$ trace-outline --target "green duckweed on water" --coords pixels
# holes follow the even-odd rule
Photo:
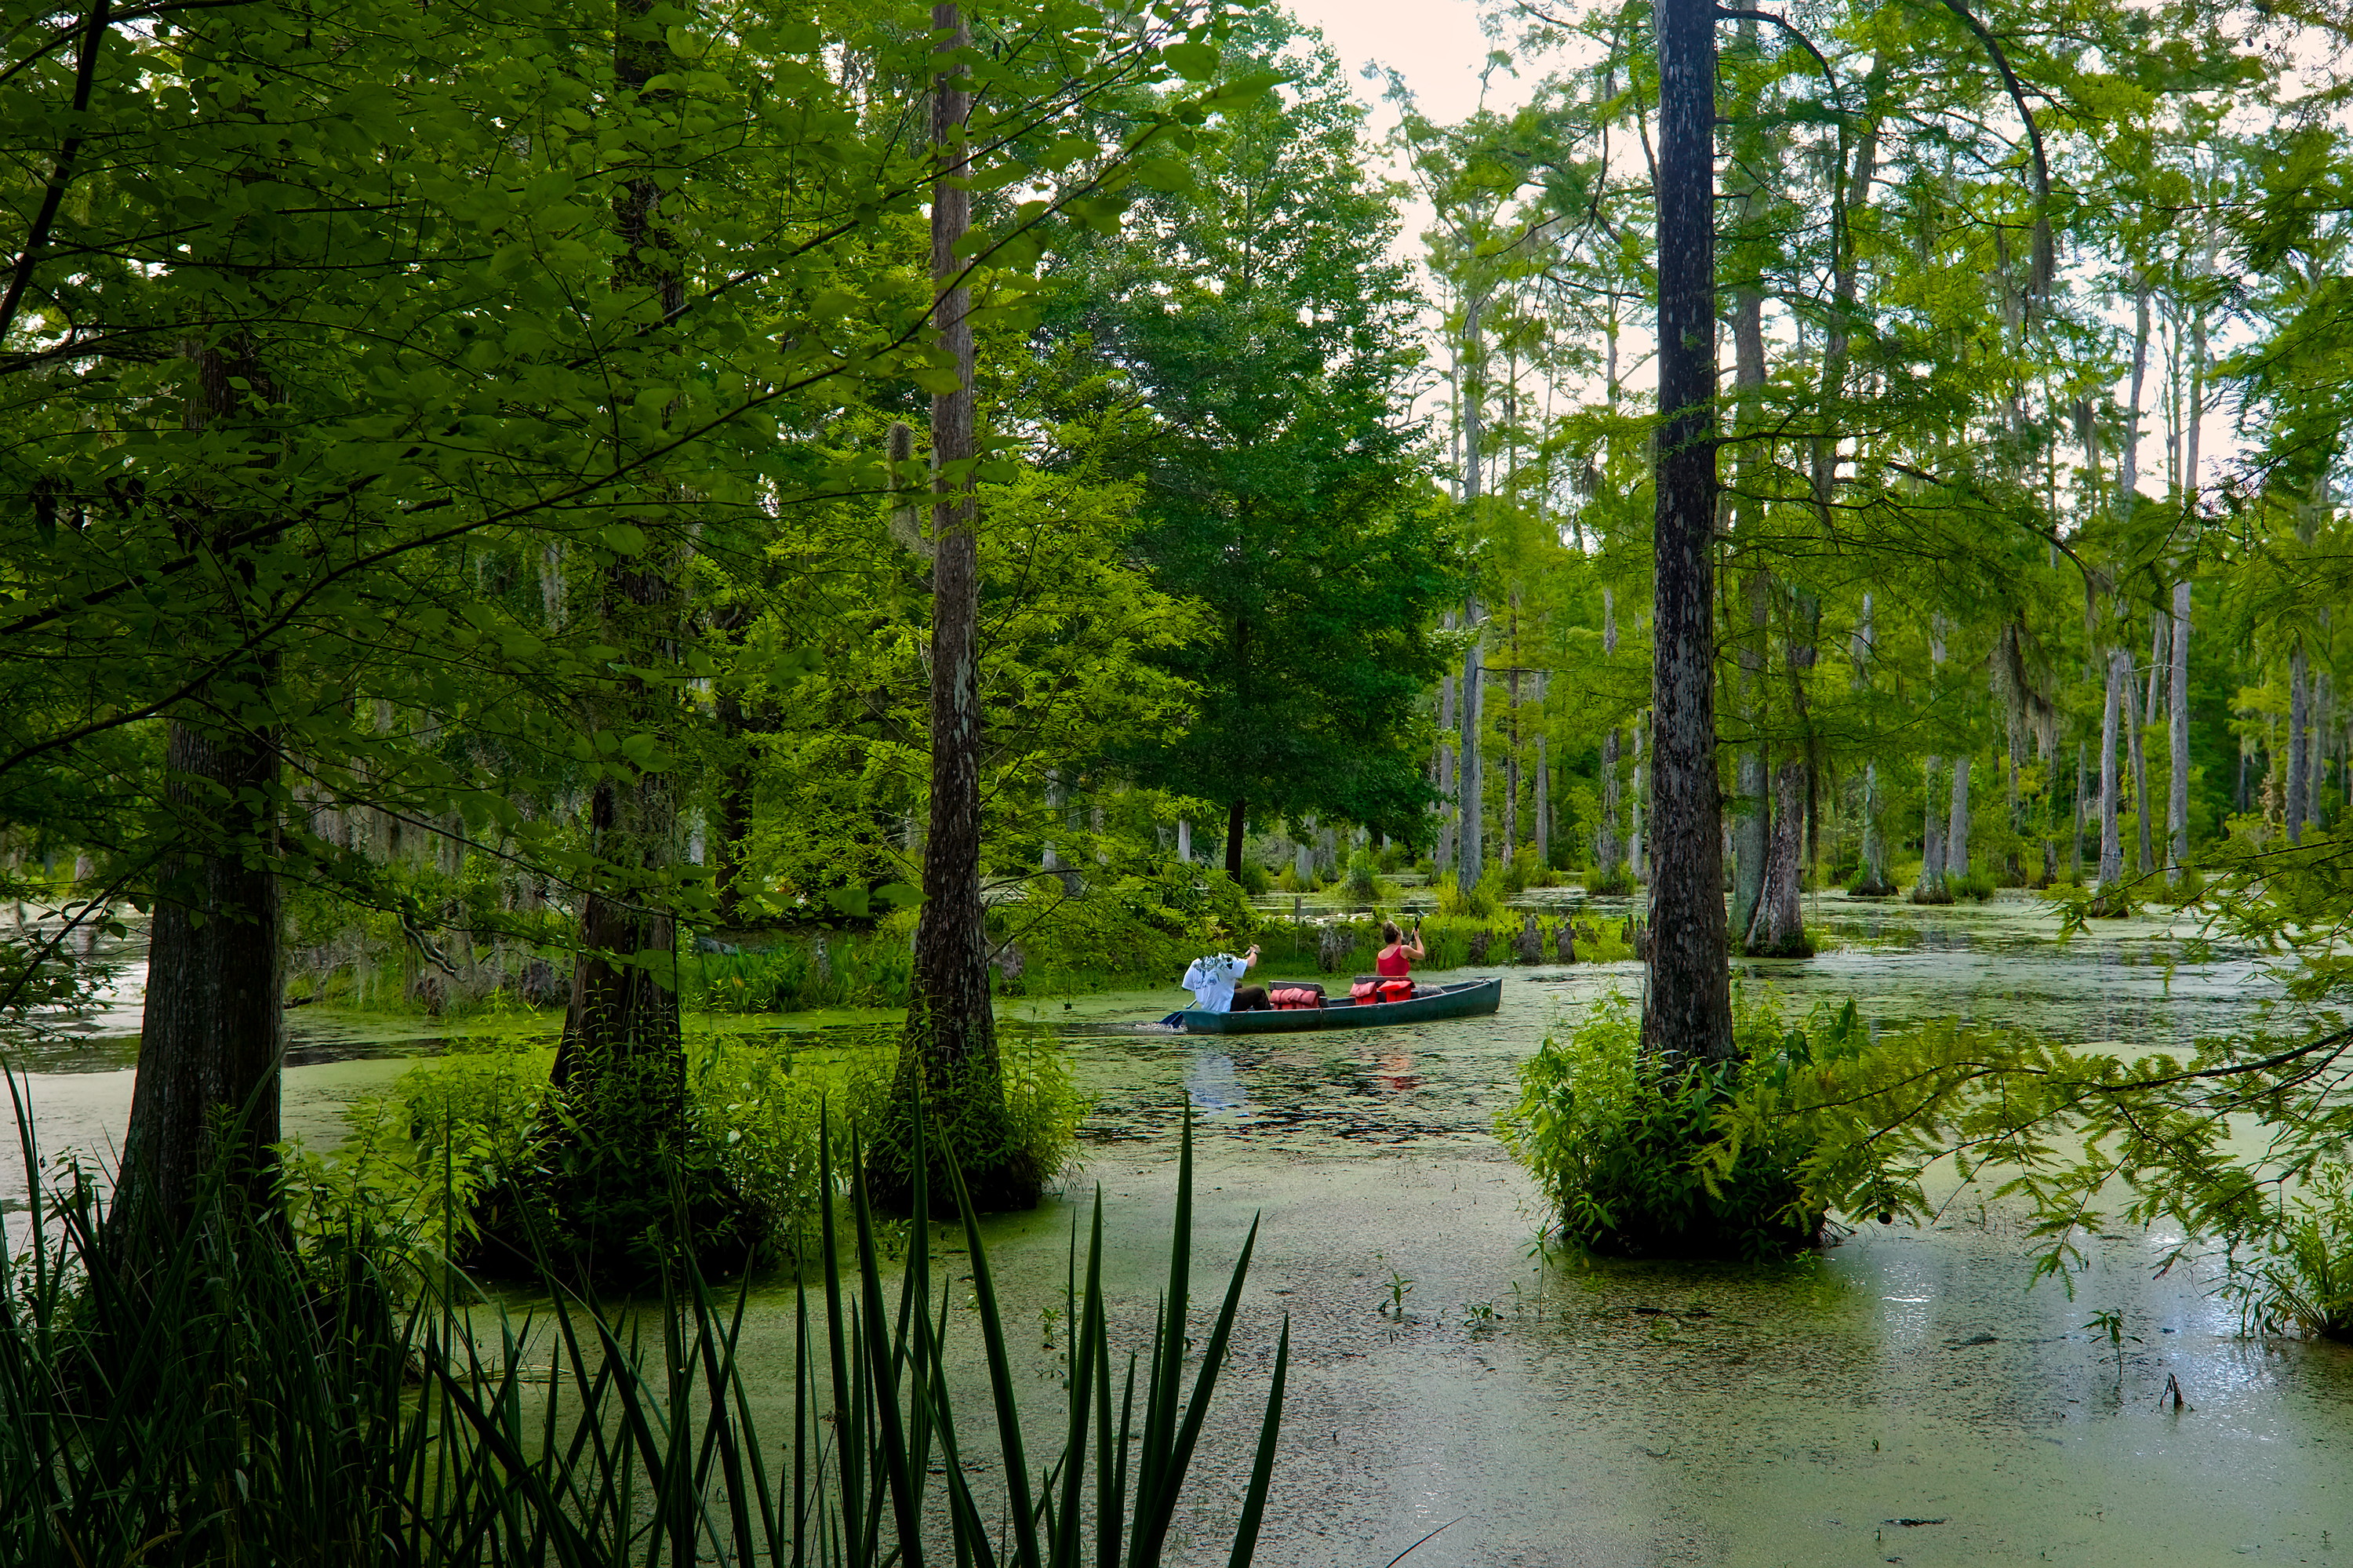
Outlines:
[[[2256,1560],[2327,1563],[2353,1531],[2353,1349],[2315,1340],[2249,1339],[2200,1272],[2156,1267],[2172,1236],[2131,1231],[2097,1238],[2072,1291],[2030,1281],[2029,1240],[2001,1205],[1945,1180],[1932,1223],[1843,1230],[1820,1253],[1775,1266],[1574,1265],[1546,1251],[1540,1199],[1492,1132],[1522,1061],[1553,1023],[1613,991],[1639,995],[1641,969],[1624,964],[1511,969],[1496,1018],[1388,1031],[1192,1039],[1150,1024],[1177,999],[1166,991],[1020,1000],[1006,1011],[1059,1031],[1091,1109],[1062,1191],[1036,1212],[986,1222],[1018,1361],[1041,1387],[1028,1417],[1045,1428],[1072,1216],[1099,1184],[1113,1214],[1106,1278],[1128,1330],[1146,1322],[1173,1199],[1175,1132],[1187,1103],[1198,1114],[1197,1262],[1221,1270],[1256,1215],[1261,1234],[1232,1355],[1233,1396],[1213,1420],[1179,1521],[1205,1554],[1238,1500],[1276,1333],[1287,1314],[1294,1352],[1262,1563],[1322,1566],[1383,1561],[1439,1529],[1408,1561],[1435,1568],[1497,1563],[2124,1563]],[[2137,920],[2061,943],[2055,920],[2026,899],[1931,909],[1830,898],[1817,917],[1846,943],[1809,964],[1742,964],[1741,984],[1772,987],[1793,1006],[1852,998],[1883,1022],[1949,1015],[2021,1022],[2082,1040],[2179,1045],[2246,1019],[2264,984],[2252,958],[2225,953],[2200,965],[2137,962],[2166,927]],[[413,1026],[301,1009],[287,1082],[288,1128],[315,1144],[333,1139],[341,1108],[452,1042]],[[129,1058],[120,1036],[34,1065],[32,1092],[47,1145],[104,1150],[128,1107]],[[748,1298],[751,1387],[783,1391],[796,1294],[787,1277],[755,1280]],[[697,1026],[786,1045],[872,1036],[889,1014],[703,1020]],[[470,1020],[457,1049],[546,1033],[545,1018]],[[957,1375],[978,1379],[977,1345],[965,1344]]]

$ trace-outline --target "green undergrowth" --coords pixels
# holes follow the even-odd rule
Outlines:
[[[1169,985],[1192,959],[1207,951],[1245,946],[1260,924],[1243,889],[1215,870],[1170,861],[1142,874],[1073,875],[1070,885],[1049,882],[1028,897],[991,906],[987,930],[996,962],[992,987],[998,997],[1047,996]],[[692,951],[681,956],[681,981],[688,1005],[721,1013],[769,1013],[837,1007],[903,1009],[909,1001],[914,916],[910,911],[888,918],[869,932],[799,932],[724,952]]]
[[[367,1234],[372,1248],[415,1258],[445,1256],[469,1266],[515,1262],[494,1245],[524,1228],[562,1252],[566,1223],[525,1197],[553,1149],[560,1108],[551,1102],[552,1045],[506,1040],[417,1064],[385,1090],[361,1098],[344,1112],[345,1140],[324,1152],[296,1145],[286,1150],[287,1186],[298,1227],[306,1234]],[[820,1149],[820,1128],[828,1107],[837,1129],[879,1123],[897,1060],[898,1027],[881,1026],[846,1044],[838,1031],[807,1045],[720,1034],[689,1041],[687,1051],[687,1144],[677,1161],[685,1185],[709,1184],[743,1202],[755,1218],[754,1264],[792,1261],[803,1255],[825,1200],[820,1156],[846,1163],[845,1131],[829,1152]],[[1059,1175],[1074,1153],[1076,1127],[1089,1107],[1072,1081],[1066,1050],[1050,1032],[1007,1023],[998,1034],[1009,1131],[1029,1168]]]
[[[1298,922],[1269,918],[1259,930],[1265,966],[1271,971],[1314,969],[1341,974],[1370,973],[1384,942],[1380,932],[1381,916]],[[1420,918],[1420,937],[1429,957],[1415,960],[1415,969],[1428,970],[1504,966],[1522,963],[1517,946],[1528,911],[1505,909],[1493,917],[1438,914]],[[1558,935],[1564,919],[1575,926],[1577,962],[1618,962],[1634,959],[1633,932],[1628,918],[1547,912],[1537,915],[1538,965],[1558,965]],[[1416,916],[1394,916],[1410,938]]]

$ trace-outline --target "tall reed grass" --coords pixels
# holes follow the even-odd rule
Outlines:
[[[927,1553],[972,1568],[1152,1568],[1158,1563],[1230,1341],[1256,1227],[1237,1262],[1188,1387],[1191,1129],[1184,1139],[1169,1272],[1149,1352],[1116,1375],[1102,1277],[1103,1206],[1097,1195],[1082,1267],[1073,1234],[1064,1440],[1042,1467],[1027,1454],[998,1301],[979,1229],[957,1181],[988,1382],[985,1409],[959,1402],[944,1356],[956,1271],[934,1271],[927,1225],[912,1227],[904,1266],[892,1277],[855,1166],[845,1202],[823,1206],[821,1266],[799,1289],[793,1330],[791,1430],[761,1431],[744,1370],[749,1289],[721,1295],[690,1269],[650,1301],[600,1303],[543,1276],[534,1306],[509,1310],[450,1271],[382,1266],[380,1237],[298,1234],[271,1197],[218,1170],[171,1229],[130,1226],[78,1172],[47,1186],[21,1097],[17,1122],[34,1195],[0,1298],[0,1563],[36,1564],[542,1565],[759,1563],[802,1568],[920,1568]],[[1263,1517],[1287,1365],[1286,1321],[1229,1562],[1248,1563]],[[984,1503],[965,1478],[971,1444],[995,1441],[1005,1495]],[[133,1255],[133,1235],[169,1238]]]

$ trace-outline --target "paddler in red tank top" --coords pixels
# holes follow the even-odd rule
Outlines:
[[[1379,991],[1383,1000],[1397,1000],[1413,995],[1409,980],[1410,959],[1427,958],[1417,924],[1409,948],[1395,922],[1383,922],[1382,934],[1386,945],[1377,957],[1377,974],[1380,979]],[[1402,986],[1394,985],[1398,981],[1405,981]]]

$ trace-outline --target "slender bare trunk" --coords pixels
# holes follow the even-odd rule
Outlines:
[[[1945,850],[1944,867],[1948,885],[1950,878],[1968,876],[1970,869],[1968,842],[1971,824],[1969,793],[1969,782],[1972,759],[1966,754],[1959,754],[1953,759],[1948,832]]]
[[[2189,745],[2189,642],[2190,632],[2191,585],[2185,579],[2175,584],[2172,597],[2169,761],[2170,767],[2168,813],[2171,841],[2168,885],[2177,884],[2189,855],[2188,814]],[[2190,449],[2195,450],[2194,425]]]
[[[2284,788],[2285,832],[2288,843],[2299,844],[2309,802],[2307,768],[2308,726],[2307,654],[2300,640],[2291,654],[2289,735]]]
[[[1881,805],[1876,777],[1876,761],[1866,762],[1862,791],[1862,875],[1856,893],[1873,896],[1883,896],[1896,891],[1887,876],[1883,832],[1880,821]]]
[[[2126,426],[2119,459],[2119,487],[2117,504],[2119,515],[2128,514],[2137,491],[2141,435],[2143,398],[2150,331],[2150,288],[2145,277],[2136,289],[2136,328],[2130,382],[2130,397]]]
[[[1462,625],[1472,632],[1464,654],[1460,698],[1461,719],[1461,755],[1459,799],[1458,885],[1466,894],[1475,887],[1484,871],[1483,819],[1483,616],[1475,595],[1465,601]],[[1483,299],[1472,298],[1466,306],[1460,397],[1462,441],[1460,493],[1465,504],[1475,507],[1482,493],[1483,343],[1481,323]]]
[[[1596,879],[1606,886],[1616,886],[1624,857],[1618,829],[1622,807],[1620,773],[1622,740],[1620,729],[1613,723],[1602,736],[1600,764],[1600,819],[1596,827]],[[1619,649],[1613,589],[1603,588],[1603,648],[1606,660],[1613,660]]]
[[[2128,734],[2130,762],[2133,773],[2133,799],[2137,828],[2137,857],[2135,868],[2137,874],[2150,874],[2156,868],[2153,848],[2151,815],[2148,801],[2145,726],[2141,721],[2128,677],[2123,703],[2122,717]]]
[[[1520,716],[1520,658],[1517,626],[1517,593],[1513,594],[1510,624],[1510,663],[1505,680],[1506,702],[1504,748],[1504,787],[1500,861],[1508,865],[1516,858],[1519,845],[1519,798],[1522,784]]]
[[[1462,623],[1472,631],[1464,656],[1460,700],[1461,742],[1459,785],[1458,886],[1466,893],[1476,886],[1484,870],[1483,823],[1483,622],[1476,598],[1466,600]]]
[[[2306,795],[2306,819],[2308,825],[2316,829],[2322,824],[2327,736],[2332,726],[2333,694],[2327,669],[2312,671],[2308,678],[2307,715],[2307,751],[2308,779]],[[2327,629],[2327,610],[2324,606],[2318,613],[2324,640]]]
[[[1862,798],[1862,876],[1853,892],[1865,896],[1885,896],[1897,891],[1887,875],[1884,839],[1880,818],[1882,807],[1877,784],[1875,760],[1866,762]],[[1852,641],[1853,685],[1858,692],[1869,687],[1871,664],[1873,658],[1873,597],[1868,590],[1862,596],[1861,610]]]
[[[1439,704],[1438,738],[1433,785],[1438,794],[1439,824],[1433,867],[1437,876],[1446,875],[1454,863],[1456,822],[1459,811],[1459,779],[1455,760],[1457,711],[1455,677],[1450,673],[1441,677]],[[1456,618],[1451,609],[1443,615],[1441,624],[1450,632],[1455,629]]]
[[[1767,876],[1767,846],[1772,806],[1762,735],[1764,720],[1764,672],[1769,609],[1769,578],[1760,567],[1741,573],[1743,595],[1748,609],[1747,633],[1738,649],[1739,689],[1752,741],[1736,754],[1737,797],[1733,820],[1734,886],[1729,927],[1736,940],[1746,944],[1754,939],[1757,913]]]
[[[1945,885],[1945,836],[1946,814],[1938,810],[1936,784],[1942,759],[1932,754],[1923,758],[1924,800],[1923,865],[1914,900],[1924,902],[1948,902],[1950,896]]]
[[[2103,751],[2100,768],[2101,793],[2101,842],[2096,889],[2105,898],[2113,895],[2124,868],[2118,814],[2118,770],[2117,746],[2120,719],[2129,700],[2130,656],[2121,649],[2115,649],[2109,658],[2103,714]]]
[[[2080,885],[2083,875],[2083,844],[2086,822],[2085,801],[2089,785],[2084,745],[2079,741],[2079,753],[2074,789],[2071,851],[2071,877]]]
[[[1549,868],[1553,827],[1549,794],[1549,775],[1547,736],[1545,731],[1544,707],[1548,685],[1548,675],[1541,674],[1535,679],[1535,701],[1538,711],[1537,730],[1534,743],[1534,788],[1535,844],[1538,866]]]

